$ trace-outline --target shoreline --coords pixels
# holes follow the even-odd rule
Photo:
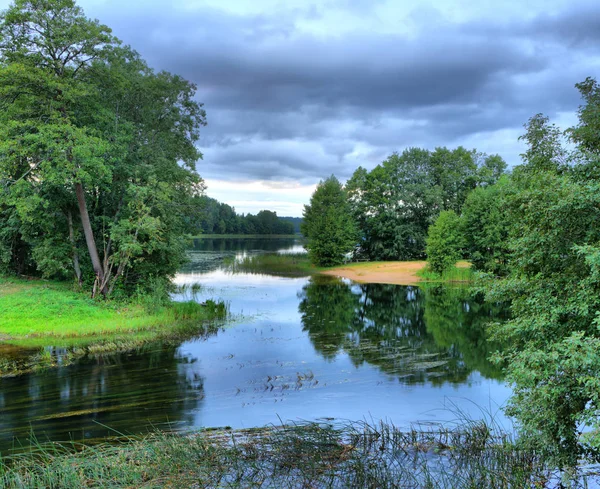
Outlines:
[[[349,264],[336,267],[320,272],[325,275],[336,276],[342,278],[346,278],[358,283],[368,283],[406,285],[416,285],[424,280],[416,274],[426,268],[427,261],[399,261],[397,262],[369,262]]]
[[[116,353],[131,351],[157,341],[170,342],[192,337],[206,335],[218,329],[229,314],[225,303],[208,300],[202,304],[194,302],[171,302],[159,305],[135,301],[130,302],[102,301],[93,300],[85,293],[75,291],[65,283],[43,280],[30,280],[0,276],[0,345],[3,352],[8,354],[0,359],[0,377],[19,375],[37,369],[69,364],[75,359],[90,354]],[[67,349],[60,361],[47,347]]]
[[[446,277],[432,278],[426,275],[427,262],[423,260],[417,261],[395,261],[355,263],[343,265],[319,272],[326,275],[349,279],[355,282],[364,284],[368,283],[375,284],[387,284],[408,286],[431,282],[465,282],[469,280],[457,279],[450,277]],[[459,261],[456,265],[456,269],[466,269],[470,268],[470,264],[465,261]]]

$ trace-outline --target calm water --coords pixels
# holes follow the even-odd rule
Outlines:
[[[33,431],[38,440],[90,440],[117,434],[134,434],[157,428],[183,429],[206,426],[254,427],[284,421],[325,419],[352,420],[388,420],[399,426],[455,420],[458,410],[471,417],[481,417],[483,412],[496,414],[511,392],[502,382],[499,370],[485,360],[494,347],[486,341],[484,323],[491,318],[501,318],[502,310],[481,304],[465,289],[441,287],[422,288],[385,285],[360,285],[327,277],[284,278],[267,275],[227,273],[226,260],[256,253],[301,251],[301,243],[293,239],[251,240],[198,240],[190,252],[192,263],[176,277],[177,284],[202,284],[202,290],[194,299],[219,298],[228,302],[236,319],[209,338],[185,342],[178,346],[153,345],[137,353],[85,359],[74,365],[0,381],[0,443],[2,451],[27,441]],[[181,293],[176,299],[183,300],[190,298]]]

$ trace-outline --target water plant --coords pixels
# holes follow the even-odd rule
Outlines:
[[[473,421],[454,427],[433,426],[428,429],[399,430],[391,424],[359,422],[337,426],[331,423],[305,423],[244,430],[217,429],[185,434],[155,432],[140,438],[118,437],[115,441],[94,446],[74,444],[37,445],[28,452],[4,458],[0,464],[0,484],[7,488],[61,487],[65,489],[87,487],[196,487],[343,488],[349,487],[380,488],[444,488],[467,489],[482,487],[491,488],[556,488],[558,474],[534,452],[521,449],[516,441],[493,425],[480,421]],[[582,484],[595,480],[594,474],[578,474]]]

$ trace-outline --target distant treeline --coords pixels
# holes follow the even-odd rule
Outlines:
[[[213,198],[206,196],[199,196],[194,198],[193,212],[187,217],[188,223],[187,227],[188,233],[193,235],[208,234],[244,234],[281,235],[298,233],[302,218],[286,218],[278,217],[275,211],[262,210],[255,215],[251,214],[237,214],[232,206],[220,202]]]

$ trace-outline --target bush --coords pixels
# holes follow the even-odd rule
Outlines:
[[[460,217],[456,215],[454,211],[442,211],[434,224],[429,227],[427,242],[427,253],[429,266],[432,271],[440,275],[454,266],[461,257],[461,253],[463,245],[463,240],[462,223]]]

